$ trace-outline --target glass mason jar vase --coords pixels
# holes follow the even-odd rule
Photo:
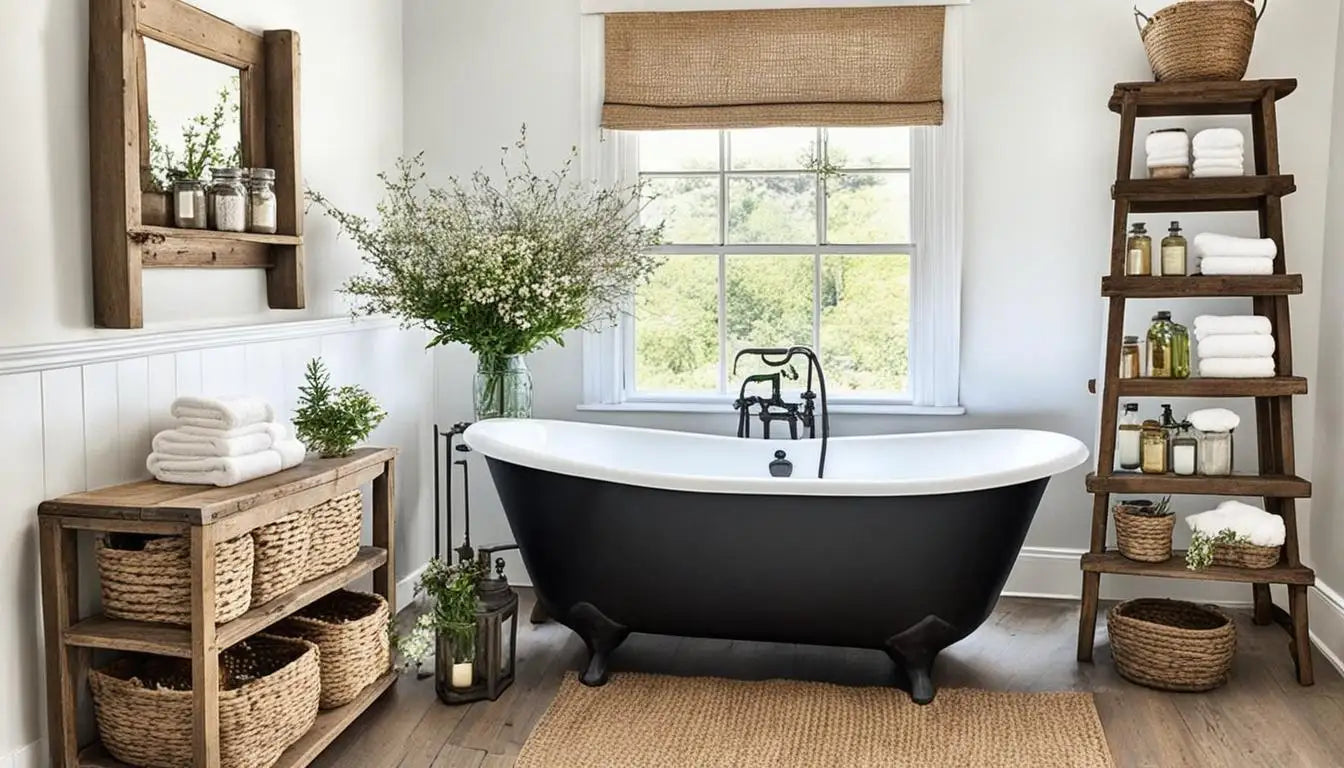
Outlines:
[[[491,355],[483,354],[478,356],[478,365],[474,380],[474,414],[477,421],[492,418],[530,418],[532,410],[532,382],[530,373],[521,355]]]
[[[475,666],[477,651],[477,622],[472,622],[452,626],[439,632],[436,638],[436,673],[438,685],[446,689],[464,690],[472,687],[477,681]]]

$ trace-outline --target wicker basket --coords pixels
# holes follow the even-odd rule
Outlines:
[[[1185,0],[1159,10],[1149,18],[1135,9],[1136,20],[1156,81],[1241,80],[1246,72],[1258,22],[1268,4],[1266,0],[1258,15],[1254,6],[1246,0]]]
[[[1236,648],[1235,625],[1225,613],[1214,607],[1167,599],[1147,598],[1122,602],[1111,608],[1108,614],[1108,631],[1116,667],[1121,676],[1135,683],[1162,690],[1189,691],[1211,690],[1225,683]]]
[[[1213,565],[1253,569],[1263,569],[1273,567],[1280,561],[1280,547],[1271,547],[1259,546],[1247,543],[1235,544],[1214,544],[1212,559]]]
[[[301,584],[306,578],[312,522],[311,514],[301,510],[253,531],[251,535],[254,543],[254,570],[252,580],[251,603],[261,605]]]
[[[390,669],[389,608],[385,599],[379,595],[339,590],[319,600],[276,625],[271,631],[279,635],[300,637],[316,644],[320,650],[321,684],[320,708],[327,709],[341,706],[355,699],[360,692]]]
[[[113,618],[186,625],[191,623],[191,578],[190,545],[187,538],[179,536],[162,537],[124,534],[110,534],[99,538],[95,546],[104,614]],[[236,618],[249,609],[253,570],[253,540],[249,535],[216,544],[216,622],[222,623]]]
[[[361,491],[357,489],[313,507],[308,512],[312,519],[311,540],[305,572],[305,580],[316,578],[343,567],[355,559],[359,551],[363,508]]]
[[[1172,537],[1174,526],[1174,515],[1150,516],[1130,512],[1124,505],[1117,505],[1114,512],[1117,547],[1122,555],[1129,559],[1141,562],[1164,562],[1172,557]]]
[[[254,636],[222,652],[219,712],[220,768],[266,768],[313,725],[318,710],[319,668],[317,647],[307,641],[263,635]],[[144,655],[124,656],[105,669],[92,671],[89,676],[98,728],[103,745],[118,761],[149,768],[179,768],[193,764],[193,702],[190,660]]]

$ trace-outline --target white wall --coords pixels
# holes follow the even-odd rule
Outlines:
[[[95,336],[120,337],[125,332],[93,330],[89,229],[87,80],[88,0],[50,0],[37,3],[6,2],[0,20],[0,103],[5,103],[6,121],[0,151],[0,220],[7,256],[0,265],[0,346]],[[299,30],[302,56],[301,123],[303,172],[306,182],[345,206],[371,208],[379,197],[374,173],[390,166],[402,148],[401,3],[334,0],[318,3],[261,0],[196,0],[198,6],[250,29],[289,28]],[[358,265],[358,255],[348,239],[338,241],[331,222],[311,212],[306,221],[308,309],[300,311],[271,311],[267,307],[263,272],[256,270],[145,270],[144,311],[146,330],[240,322],[277,322],[343,314],[346,305],[334,291]]]
[[[838,416],[834,428],[840,434],[1020,426],[1058,430],[1092,443],[1097,425],[1097,403],[1084,386],[1100,369],[1103,311],[1098,280],[1107,267],[1118,117],[1105,108],[1115,81],[1151,79],[1127,1],[976,0],[965,13],[966,239],[963,294],[962,417]],[[526,121],[535,166],[558,163],[579,139],[579,0],[492,2],[405,0],[406,149],[426,150],[433,179],[494,163],[498,148]],[[1282,166],[1297,177],[1298,191],[1284,205],[1290,265],[1305,274],[1306,295],[1294,301],[1297,374],[1314,376],[1323,218],[1339,7],[1330,0],[1306,0],[1272,6],[1262,25],[1248,77],[1289,76],[1300,79],[1299,91],[1279,105]],[[1009,589],[1036,593],[1078,594],[1077,554],[1087,546],[1091,503],[1080,470],[1058,477],[1047,492]],[[731,431],[734,417],[576,412],[581,395],[582,356],[577,336],[566,346],[532,354],[537,416],[720,432]],[[470,355],[458,347],[438,352],[438,418],[446,423],[470,417]],[[1245,600],[1244,590],[1172,583],[1148,584],[1116,577],[1103,580],[1108,594],[1196,592],[1207,599]],[[507,528],[483,470],[475,488],[476,530],[507,539]],[[1298,399],[1297,440],[1300,472],[1310,478],[1313,414],[1310,397]],[[1180,217],[1189,226],[1242,232],[1255,226],[1250,214],[1231,217]],[[1136,331],[1160,305],[1141,301],[1131,307]],[[1191,319],[1195,303],[1169,304],[1179,318]],[[1166,221],[1151,218],[1150,229],[1164,230]],[[1182,508],[1197,512],[1199,499]]]

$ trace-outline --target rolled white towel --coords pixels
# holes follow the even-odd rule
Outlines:
[[[261,398],[242,396],[210,397],[180,396],[171,405],[171,413],[181,424],[227,430],[254,424],[274,421],[274,413],[270,404]]]
[[[1240,163],[1244,162],[1244,152],[1239,149],[1207,149],[1201,150],[1197,149],[1192,152],[1195,162],[1204,161],[1210,162],[1225,161]]]
[[[1251,544],[1259,546],[1281,546],[1286,538],[1286,531],[1282,518],[1250,505],[1235,501],[1227,501],[1212,510],[1189,516],[1186,521],[1191,530],[1213,538],[1224,530],[1231,530],[1238,536],[1247,538]]]
[[[230,486],[279,472],[283,467],[281,454],[277,451],[268,449],[256,453],[240,456],[202,458],[198,457],[177,457],[165,454],[151,453],[146,462],[147,469],[161,482],[203,485]]]
[[[1200,359],[1199,364],[1199,376],[1206,378],[1267,378],[1275,376],[1276,370],[1275,360],[1271,357],[1262,358],[1216,358]]]
[[[1234,412],[1225,408],[1206,408],[1190,412],[1186,417],[1194,427],[1202,432],[1228,432],[1237,428],[1240,423],[1240,417]]]
[[[152,442],[152,450],[157,453],[186,456],[215,457],[244,455],[272,448],[276,442],[288,438],[289,434],[285,425],[271,422],[255,426],[264,428],[237,435],[229,435],[229,431],[194,428],[199,432],[189,432],[184,428],[165,430],[155,435]],[[199,434],[205,432],[214,434]]]
[[[1197,354],[1200,360],[1219,358],[1263,358],[1272,357],[1277,346],[1273,335],[1245,334],[1243,335],[1214,335],[1199,341],[1197,345]]]
[[[1269,238],[1248,238],[1231,236],[1208,232],[1196,234],[1192,242],[1196,255],[1207,256],[1234,257],[1255,257],[1274,258],[1277,254],[1277,247],[1275,241]]]
[[[1193,325],[1196,337],[1200,340],[1213,335],[1236,334],[1256,334],[1267,335],[1272,333],[1272,326],[1268,318],[1257,315],[1231,315],[1227,316],[1213,315],[1200,315],[1195,318]]]
[[[1163,130],[1150,132],[1145,139],[1145,151],[1150,156],[1162,154],[1188,154],[1190,147],[1190,136],[1185,130],[1177,129],[1175,130]]]
[[[1206,168],[1192,169],[1191,176],[1195,178],[1241,177],[1245,175],[1244,169],[1240,167],[1204,167]]]
[[[1192,168],[1198,169],[1202,168],[1206,169],[1227,168],[1244,168],[1244,158],[1210,159],[1204,159],[1196,157],[1192,164]]]
[[[1268,275],[1273,273],[1274,263],[1273,259],[1257,257],[1206,256],[1199,260],[1199,269],[1202,274],[1209,275]]]
[[[1241,131],[1234,128],[1212,128],[1200,131],[1194,136],[1191,142],[1192,147],[1195,151],[1212,150],[1222,150],[1231,149],[1240,150],[1244,148],[1244,137]]]

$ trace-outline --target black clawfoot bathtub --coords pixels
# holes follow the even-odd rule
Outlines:
[[[520,551],[546,612],[581,636],[591,655],[581,681],[593,686],[606,682],[608,657],[630,632],[871,648],[885,650],[904,672],[915,702],[933,700],[932,664],[940,651],[971,633],[988,617],[1011,570],[1050,476],[1080,465],[1089,453],[1078,440],[1064,435],[1027,430],[995,430],[831,439],[825,480],[807,476],[817,460],[818,441],[760,441],[559,421],[488,420],[469,427],[464,441],[486,458]],[[772,477],[768,466],[781,447],[799,470],[790,478]]]

